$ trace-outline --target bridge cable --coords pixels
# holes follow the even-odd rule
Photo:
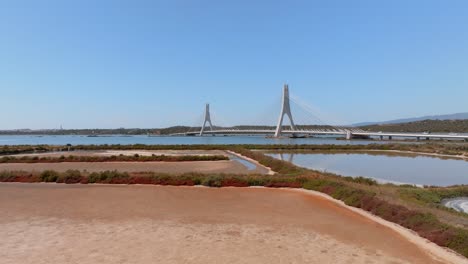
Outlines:
[[[294,96],[290,96],[290,100],[296,105],[300,108],[299,109],[303,111],[311,117],[312,117],[318,121],[321,126],[331,127],[334,130],[338,131],[349,130],[347,127],[339,125],[333,125],[325,122],[320,118],[316,115],[314,113],[315,111],[307,104],[303,102],[298,98]]]

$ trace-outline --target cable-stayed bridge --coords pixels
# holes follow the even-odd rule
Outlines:
[[[240,129],[214,128],[212,122],[209,104],[206,104],[203,122],[200,131],[190,131],[183,133],[176,133],[171,135],[178,136],[184,135],[187,136],[220,135],[264,135],[277,138],[282,137],[302,137],[326,135],[333,136],[342,136],[349,140],[355,138],[367,138],[376,137],[382,139],[386,138],[390,140],[394,138],[414,138],[418,140],[423,139],[456,139],[468,141],[468,135],[461,135],[452,133],[446,134],[434,134],[425,132],[415,133],[374,132],[365,131],[359,128],[338,126],[326,126],[326,128],[314,128],[302,129],[295,125],[290,105],[289,86],[284,84],[280,115],[275,129]],[[286,127],[282,124],[286,115],[290,122],[289,128],[284,128]]]

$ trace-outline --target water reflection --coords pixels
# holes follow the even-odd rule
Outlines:
[[[456,198],[448,199],[441,202],[444,204],[444,205],[457,211],[467,213],[468,215],[468,197],[458,197]]]
[[[253,163],[249,161],[242,158],[240,158],[234,155],[230,155],[229,157],[230,159],[238,162],[245,166],[249,171],[255,170],[257,168],[256,164]]]
[[[288,158],[286,159],[285,160],[284,155],[283,153],[279,153],[277,158],[283,161],[287,161],[291,163],[293,163],[294,155],[294,153],[292,153],[288,154]]]
[[[445,160],[434,157],[422,156],[408,156],[382,155],[358,153],[347,154],[343,153],[331,154],[316,153],[312,154],[296,153],[274,153],[269,155],[282,160],[291,162],[299,166],[317,170],[335,173],[340,175],[351,176],[360,176],[373,178],[381,182],[406,183],[410,184],[446,186],[461,184],[468,184],[468,162],[464,160],[444,159]]]

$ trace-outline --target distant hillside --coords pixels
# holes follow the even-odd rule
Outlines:
[[[372,125],[383,124],[393,124],[404,123],[420,121],[427,120],[459,120],[468,119],[468,112],[464,112],[466,113],[459,113],[443,115],[439,115],[427,116],[411,118],[399,119],[386,121],[378,122],[365,122],[353,124],[353,126],[357,126],[359,127]]]
[[[431,132],[458,133],[468,133],[468,118],[463,120],[425,120],[412,122],[400,123],[377,124],[364,126],[360,126],[361,129],[373,131],[398,132],[422,132],[427,131]]]

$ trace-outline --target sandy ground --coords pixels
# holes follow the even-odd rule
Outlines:
[[[56,157],[73,155],[76,156],[100,156],[125,155],[133,155],[137,154],[142,156],[161,155],[178,155],[176,156],[185,155],[225,155],[226,157],[226,152],[221,150],[107,150],[85,151],[78,150],[76,151],[63,151],[40,153],[24,154],[10,155],[20,157],[25,156],[29,156],[52,157]]]
[[[447,263],[446,259],[438,261],[431,254],[392,229],[348,209],[325,198],[299,191],[259,188],[222,188],[139,186],[36,184],[12,184],[0,184],[0,259],[3,264],[16,263],[187,263],[425,263]]]
[[[226,161],[203,161],[181,162],[98,162],[94,163],[88,162],[82,162],[78,163],[74,162],[69,163],[65,162],[61,163],[35,163],[31,164],[21,163],[8,163],[0,164],[0,171],[4,170],[11,171],[19,170],[26,171],[34,171],[55,170],[61,172],[71,169],[92,172],[96,172],[108,170],[116,170],[130,172],[144,172],[149,171],[167,173],[182,173],[189,172],[212,173],[259,174],[275,174],[270,168],[265,167],[257,162],[237,154],[237,155],[220,150],[104,150],[100,151],[70,151],[30,154],[10,155],[19,157],[26,156],[53,157],[67,156],[71,155],[78,156],[93,156],[132,155],[138,154],[142,156],[161,155],[222,155],[231,157],[235,156],[251,163],[255,166],[255,169],[250,169],[240,162],[234,159]]]
[[[227,161],[196,161],[174,162],[90,162],[74,162],[52,163],[33,163],[29,164],[25,163],[6,163],[0,164],[0,171],[6,170],[7,171],[36,171],[53,170],[63,172],[71,169],[90,172],[96,172],[108,170],[114,170],[130,172],[148,172],[146,171],[169,173],[184,173],[189,172],[212,173],[261,174],[265,174],[269,172],[265,169],[258,167],[253,170],[249,170],[246,166],[236,161],[231,160]]]

